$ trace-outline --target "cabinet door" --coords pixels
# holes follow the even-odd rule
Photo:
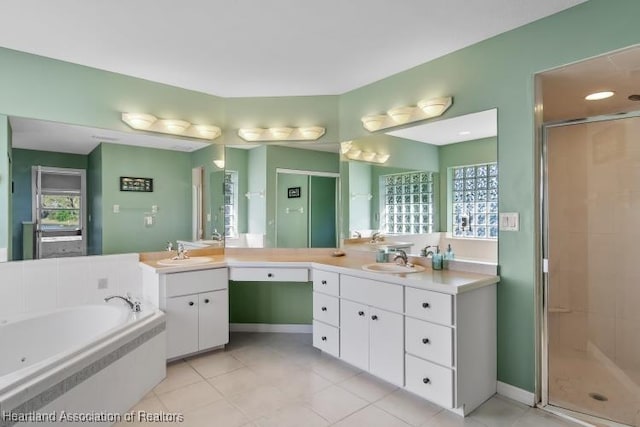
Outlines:
[[[184,296],[167,298],[165,311],[166,315],[167,347],[167,359],[171,359],[180,356],[198,351],[198,295],[188,295]]]
[[[369,351],[369,370],[372,374],[392,383],[399,385],[403,385],[404,375],[404,347],[403,316],[399,314],[389,312],[378,308],[369,307],[370,330],[369,339],[370,340]]]
[[[210,292],[202,293],[198,295],[199,301],[199,315],[198,324],[199,350],[201,350],[226,344],[229,340],[228,290],[221,290]]]
[[[364,370],[369,370],[369,322],[368,315],[369,309],[367,306],[349,301],[341,300],[340,303],[340,358],[346,362]]]

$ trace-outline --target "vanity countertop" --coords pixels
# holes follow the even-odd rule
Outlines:
[[[499,275],[483,274],[452,270],[433,270],[427,265],[425,271],[413,273],[383,273],[364,271],[361,266],[373,262],[371,256],[355,253],[349,253],[345,256],[337,257],[331,256],[331,250],[325,249],[297,249],[293,250],[271,249],[227,249],[225,253],[211,253],[203,252],[193,253],[194,256],[206,256],[213,259],[208,263],[180,266],[163,266],[158,264],[159,256],[155,255],[150,257],[141,255],[141,266],[146,269],[150,269],[160,274],[165,274],[225,267],[244,267],[249,268],[266,267],[291,268],[300,267],[332,272],[423,289],[452,294],[456,294],[494,284],[499,282]]]

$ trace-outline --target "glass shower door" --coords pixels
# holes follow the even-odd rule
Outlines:
[[[630,117],[546,128],[545,155],[545,205],[546,215],[545,256],[548,261],[547,291],[546,295],[548,400],[549,405],[632,426],[640,426],[640,118]]]

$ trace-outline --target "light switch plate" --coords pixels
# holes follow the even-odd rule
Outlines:
[[[519,213],[515,212],[503,212],[499,214],[499,227],[500,231],[519,231]]]
[[[118,204],[114,204],[113,207],[113,213],[119,213],[120,211],[120,206]]]

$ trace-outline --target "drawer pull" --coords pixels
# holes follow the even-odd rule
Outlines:
[[[188,304],[189,306],[193,306],[194,304],[194,302],[193,301],[189,301]]]
[[[205,299],[204,302],[206,304],[207,304],[211,301],[209,299]]]
[[[327,311],[327,307],[323,307],[322,306],[321,311],[326,312]]]
[[[372,315],[371,318],[373,320],[378,320],[378,316],[376,315]]]
[[[426,378],[422,378],[424,379],[422,380],[424,384],[430,384],[431,382],[429,378],[425,377]]]
[[[327,341],[327,337],[326,336],[322,336],[321,339],[323,341]]]
[[[267,277],[272,278],[274,276],[273,273],[269,273],[268,272]]]
[[[430,340],[427,338],[423,338],[422,340],[423,344],[430,344]]]
[[[364,312],[363,311],[359,311],[358,314],[360,316],[364,316]]]
[[[426,309],[426,308],[430,308],[430,304],[427,302],[423,302],[422,305],[422,307]]]
[[[321,283],[322,285],[326,285],[327,283],[327,281],[326,280],[322,280]]]

